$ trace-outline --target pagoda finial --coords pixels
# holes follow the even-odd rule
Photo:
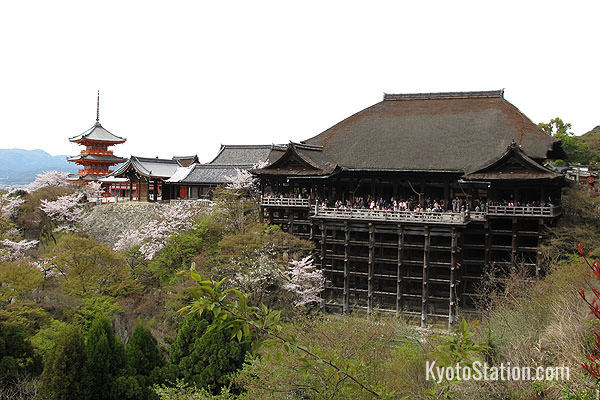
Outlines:
[[[99,91],[98,89],[97,100],[97,115],[96,122],[99,123],[99,104],[100,98]]]

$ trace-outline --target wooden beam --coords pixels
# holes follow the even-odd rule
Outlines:
[[[449,299],[448,327],[452,328],[456,322],[456,312],[457,308],[456,301],[457,303],[456,291],[457,255],[457,250],[458,235],[455,227],[452,229],[451,246],[451,259],[450,276]]]
[[[367,310],[370,314],[373,310],[373,286],[374,264],[374,251],[375,237],[373,224],[369,222],[369,238],[368,273],[368,290],[367,294],[368,298]]]
[[[404,237],[404,233],[403,226],[399,224],[398,227],[398,243],[397,266],[397,280],[396,303],[396,316],[400,316],[404,305],[402,299],[402,271],[403,257]]]
[[[347,220],[344,227],[345,238],[344,243],[344,276],[343,299],[343,313],[348,315],[349,311],[349,257],[349,253],[350,249],[349,247],[350,237],[350,233]]]
[[[429,259],[430,241],[430,237],[429,233],[430,229],[428,226],[424,226],[424,248],[423,263],[422,286],[422,299],[421,322],[421,326],[426,327],[428,322],[427,318],[428,312],[428,279]]]
[[[511,255],[511,264],[512,268],[515,268],[517,263],[518,245],[518,232],[519,220],[516,218],[512,218],[512,232]]]

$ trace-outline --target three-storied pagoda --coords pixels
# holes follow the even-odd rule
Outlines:
[[[110,167],[117,164],[123,163],[127,160],[114,155],[112,150],[108,147],[118,144],[124,143],[127,139],[116,136],[104,128],[99,121],[99,92],[98,90],[97,107],[97,116],[95,124],[83,133],[69,139],[72,142],[86,147],[77,156],[67,157],[68,161],[81,165],[83,169],[78,170],[78,174],[74,174],[69,177],[70,180],[89,181],[97,181],[101,178],[111,173]]]
[[[385,94],[383,101],[354,114],[318,135],[304,141],[273,149],[266,167],[252,171],[260,178],[262,194],[261,206],[265,220],[282,226],[288,232],[316,241],[327,282],[324,294],[324,307],[348,312],[352,309],[379,310],[418,316],[424,326],[433,318],[444,317],[451,326],[459,314],[473,309],[479,294],[477,288],[489,272],[522,266],[538,276],[543,268],[540,247],[545,226],[552,225],[560,214],[562,176],[542,166],[544,159],[560,159],[565,157],[560,141],[548,135],[504,98],[503,91],[416,94]]]

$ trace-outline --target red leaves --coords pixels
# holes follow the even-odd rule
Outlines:
[[[586,354],[586,357],[589,361],[589,363],[581,363],[581,365],[587,372],[591,376],[596,379],[596,387],[600,382],[600,333],[595,331],[594,333],[596,337],[596,343],[594,347],[596,354]],[[595,297],[591,302],[587,300],[584,289],[577,291],[583,300],[587,303],[595,318],[600,320],[600,307],[598,303],[600,302],[600,291],[592,287],[592,291]],[[581,257],[592,270],[597,280],[600,281],[600,267],[598,264],[598,260],[594,260],[591,265],[587,258],[591,254],[591,250],[584,256],[583,248],[585,244],[581,243],[577,243],[578,251]],[[595,387],[587,386],[590,388],[595,389]]]

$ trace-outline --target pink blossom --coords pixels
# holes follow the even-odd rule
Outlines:
[[[320,296],[325,280],[323,272],[316,267],[311,256],[307,256],[301,260],[292,260],[286,272],[288,281],[283,287],[297,297],[294,303],[297,306],[305,305],[311,303],[321,301]]]
[[[40,209],[45,212],[52,221],[56,223],[58,231],[63,230],[72,231],[76,230],[77,226],[83,217],[84,205],[81,201],[83,197],[83,193],[74,193],[72,194],[58,197],[55,201],[43,200],[42,199]]]
[[[69,182],[67,181],[68,173],[55,171],[49,171],[38,174],[34,182],[30,183],[27,187],[27,191],[32,192],[46,186],[53,186],[64,187],[69,185]]]
[[[40,241],[34,240],[23,240],[16,242],[7,239],[3,239],[0,243],[5,248],[0,248],[0,260],[5,261],[15,261],[20,259],[24,256],[26,251],[34,248]]]

